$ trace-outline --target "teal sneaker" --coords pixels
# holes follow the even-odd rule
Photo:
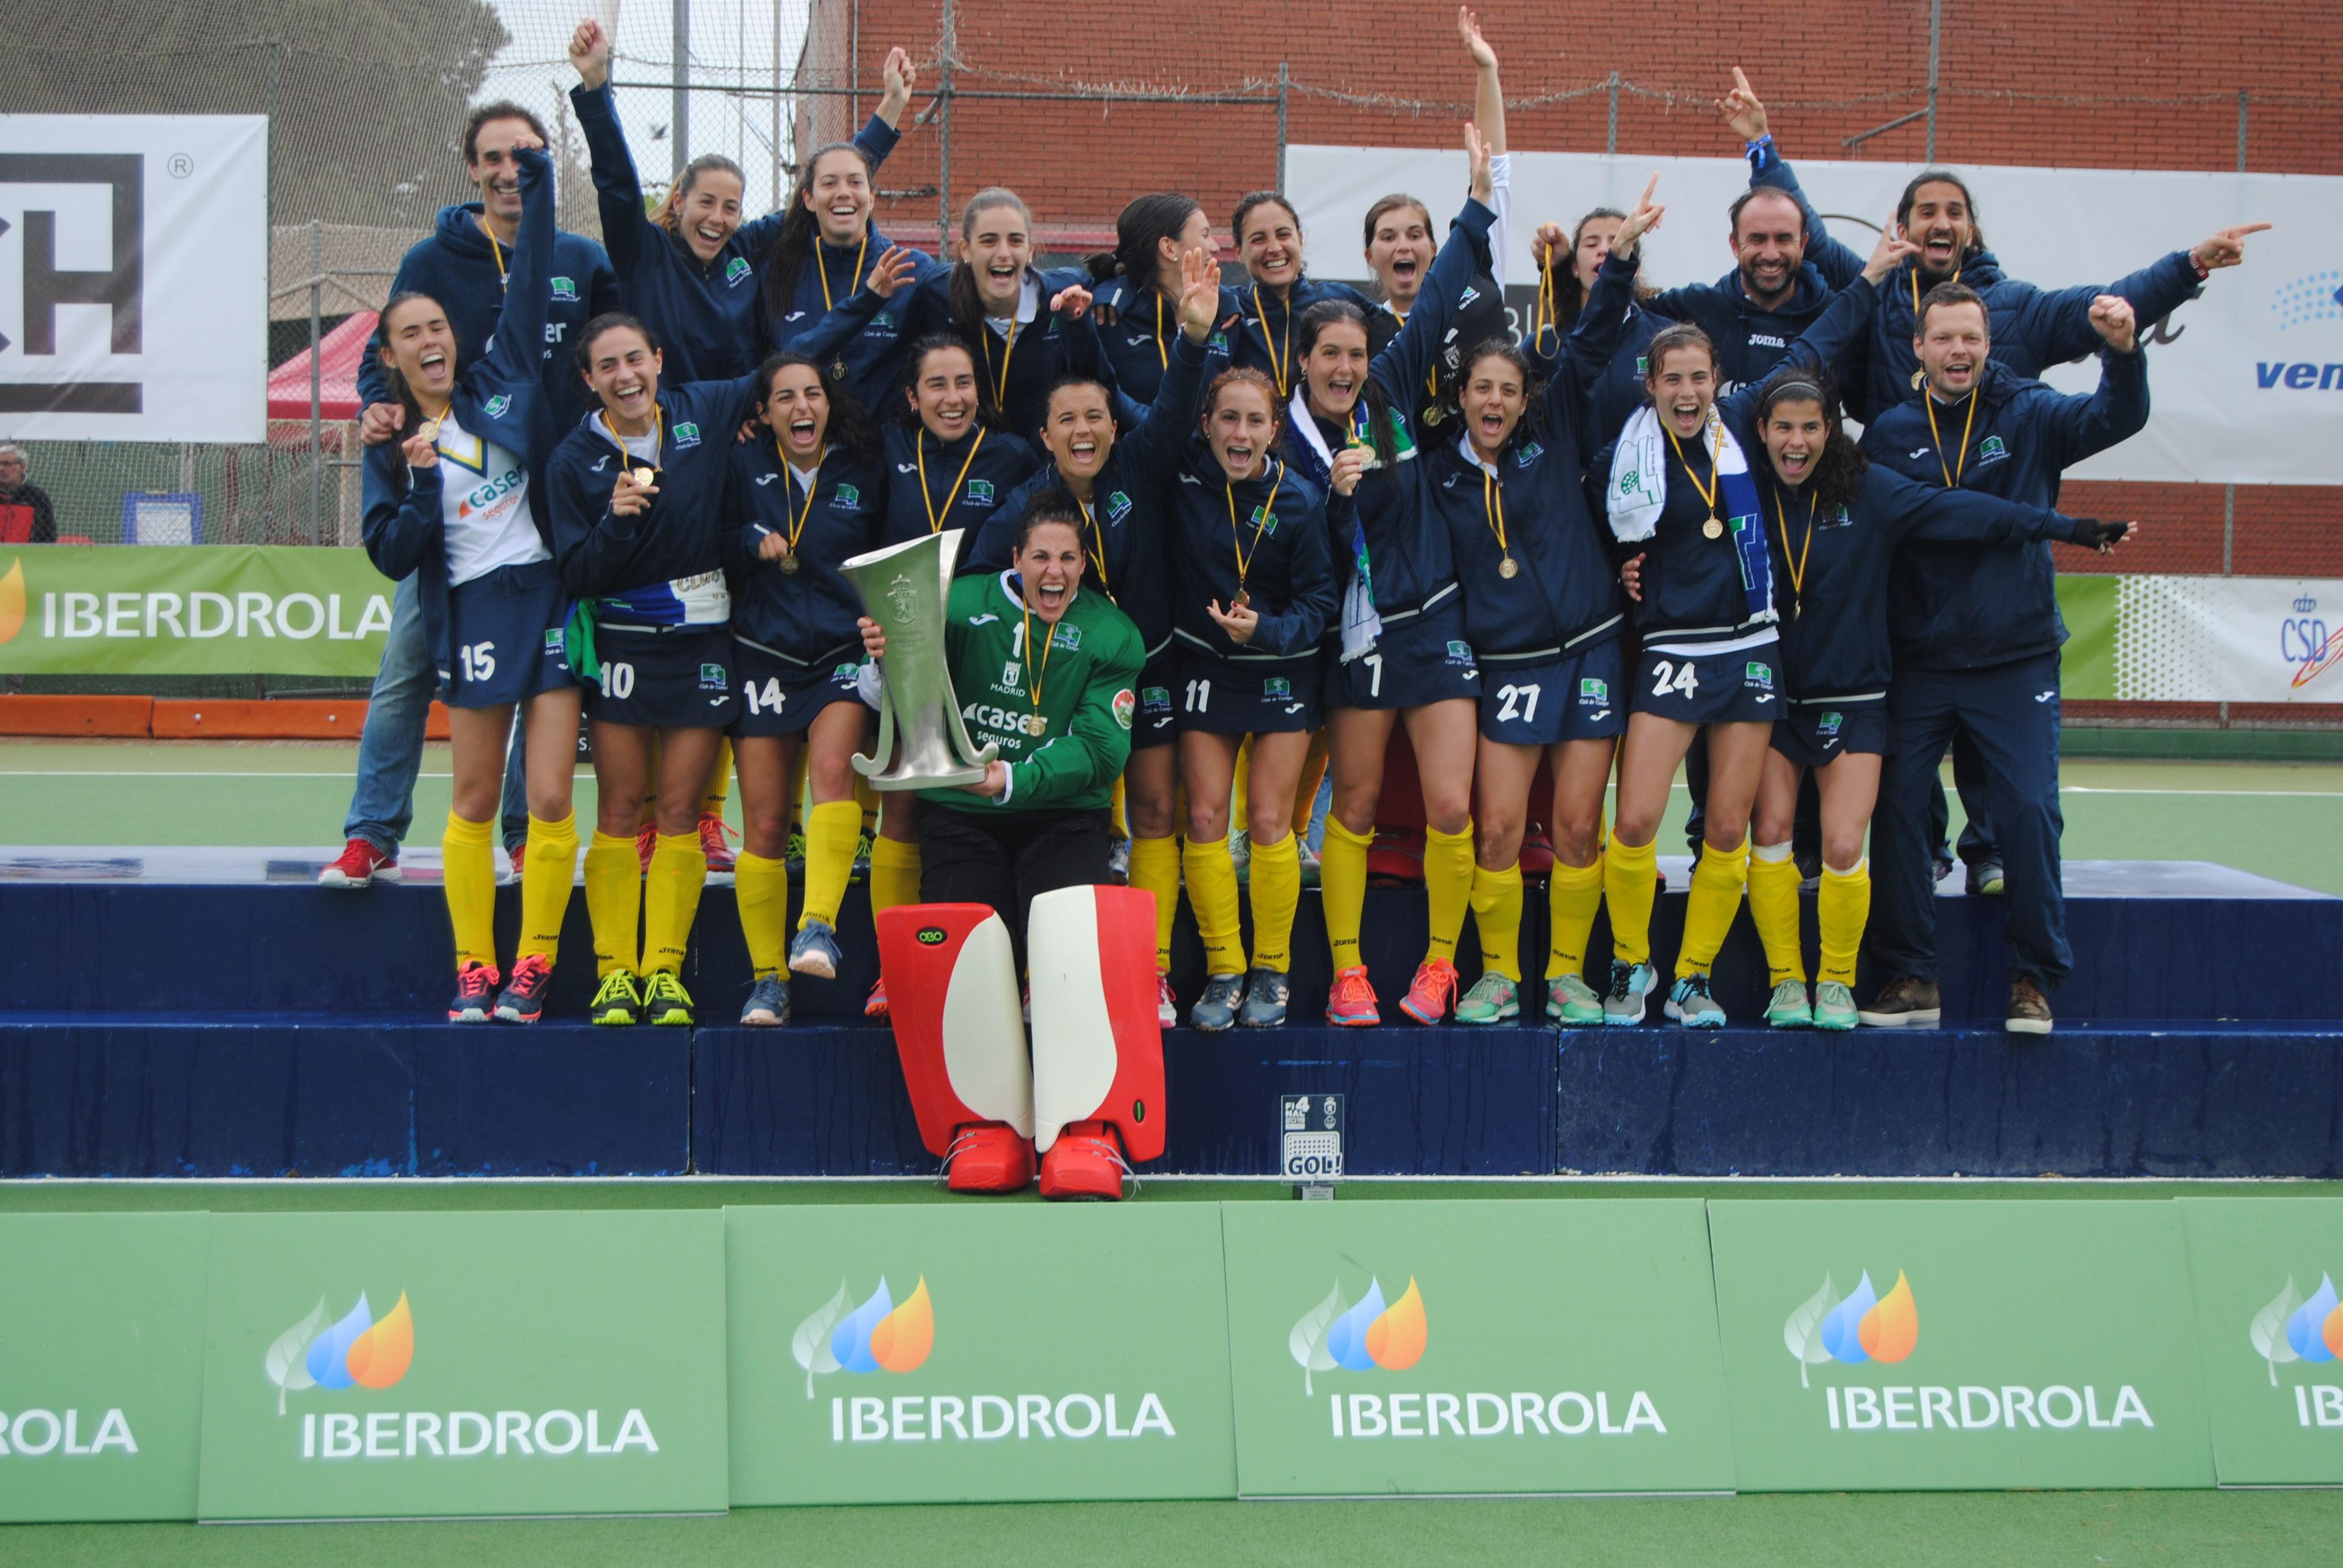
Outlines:
[[[1765,1017],[1767,1025],[1778,1029],[1796,1029],[1811,1027],[1815,1020],[1805,984],[1803,980],[1786,980],[1775,986]]]
[[[1822,981],[1815,989],[1812,1014],[1814,1028],[1828,1030],[1850,1030],[1857,1026],[1858,1013],[1849,987],[1840,982]]]
[[[1585,1027],[1604,1022],[1604,1003],[1581,974],[1570,972],[1550,980],[1547,987],[1548,1015],[1564,1027]]]
[[[1710,992],[1710,977],[1706,972],[1697,971],[1682,977],[1675,981],[1664,1008],[1666,1015],[1676,1020],[1685,1028],[1721,1028],[1727,1022],[1725,1011]]]
[[[1290,980],[1284,972],[1255,968],[1252,972],[1237,1019],[1239,1025],[1248,1028],[1267,1028],[1282,1026],[1286,1022],[1290,998]]]
[[[1517,985],[1502,974],[1492,970],[1483,973],[1455,1005],[1454,1017],[1458,1023],[1485,1025],[1518,1019],[1520,1011]]]
[[[1614,960],[1609,985],[1602,1005],[1604,1023],[1616,1026],[1637,1026],[1645,1021],[1650,993],[1656,988],[1656,972],[1649,963],[1631,964]]]

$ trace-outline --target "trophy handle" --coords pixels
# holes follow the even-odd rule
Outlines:
[[[893,749],[894,722],[891,703],[884,689],[884,677],[882,668],[878,734],[873,755],[866,756],[858,752],[850,758],[850,764],[857,773],[866,779],[875,778],[885,769]]]

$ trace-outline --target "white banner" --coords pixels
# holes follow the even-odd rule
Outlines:
[[[249,443],[264,439],[266,374],[267,120],[263,116],[0,116],[0,437]]]
[[[2115,637],[2115,693],[2118,700],[2343,704],[2343,580],[2127,575],[2119,579]]]
[[[2214,273],[2201,297],[2179,307],[2150,340],[2152,419],[2142,435],[2073,469],[2076,477],[2245,484],[2343,483],[2343,177],[1965,166],[1978,205],[1979,225],[2007,275],[2048,288],[2111,281],[2233,224],[2268,220],[2275,229],[2251,236],[2243,266]],[[1742,159],[1639,158],[1553,153],[1513,155],[1513,226],[1505,275],[1512,298],[1533,278],[1529,237],[1541,221],[1570,225],[1593,206],[1630,208],[1654,170],[1668,216],[1653,238],[1644,276],[1661,286],[1716,280],[1734,267],[1725,213],[1749,177]],[[1295,146],[1288,150],[1287,182],[1309,236],[1312,274],[1356,281],[1368,277],[1358,239],[1366,208],[1382,195],[1404,190],[1424,198],[1443,229],[1466,187],[1465,156],[1459,151]],[[1792,154],[1801,184],[1840,242],[1866,256],[1914,168],[1901,164],[1809,162]],[[2088,391],[2097,382],[2095,363],[2054,368],[2045,379],[2065,391]]]

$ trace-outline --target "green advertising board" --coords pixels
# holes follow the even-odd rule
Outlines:
[[[712,1211],[245,1214],[213,1217],[199,1513],[206,1520],[716,1512],[727,1508],[722,1218]]]
[[[1373,1202],[1231,1204],[1225,1210],[1230,1355],[1236,1395],[1240,1490],[1245,1496],[1728,1492],[1735,1484],[1704,1211],[1699,1201]]]
[[[2222,1485],[2343,1484],[2343,1313],[2333,1275],[2343,1271],[2343,1201],[2299,1198],[2181,1199],[2217,1477]]]
[[[1709,1205],[1720,1329],[1730,1390],[1736,1468],[1742,1491],[2207,1486],[2213,1483],[2180,1210],[2170,1201],[1717,1201]]]
[[[249,546],[0,547],[0,673],[153,675],[286,674],[365,678],[375,675],[380,661],[396,585],[376,569],[363,550],[352,548]]]
[[[0,1218],[0,1522],[191,1519],[196,1515],[206,1310],[206,1216],[199,1212],[148,1215],[66,1214]]]
[[[1236,1490],[1218,1205],[777,1206],[726,1210],[730,1365],[732,1499],[738,1504],[1232,1497]]]

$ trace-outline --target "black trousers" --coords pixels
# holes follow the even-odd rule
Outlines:
[[[933,903],[982,903],[999,911],[1009,927],[1020,972],[1026,968],[1026,929],[1031,902],[1038,894],[1067,887],[1109,883],[1111,821],[1107,811],[968,811],[922,802],[918,817],[922,901]]]

